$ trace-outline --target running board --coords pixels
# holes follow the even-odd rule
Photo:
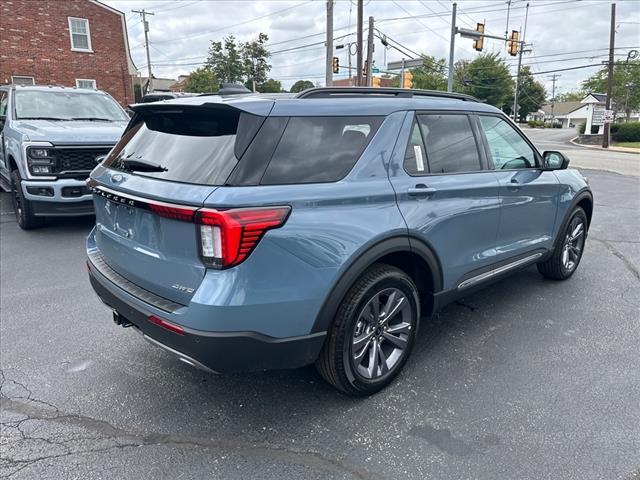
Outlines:
[[[541,257],[544,253],[539,252],[494,269],[468,279],[460,283],[457,288],[459,290],[464,289],[486,280],[533,261]]]

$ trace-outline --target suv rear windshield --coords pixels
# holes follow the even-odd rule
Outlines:
[[[132,126],[124,135],[105,161],[104,166],[164,180],[218,186],[227,184],[240,185],[263,185],[330,182],[340,180],[351,170],[382,122],[383,117],[272,117],[267,119],[241,112],[233,108],[220,108],[214,111],[208,109],[196,108],[189,112],[153,111],[144,113],[144,120]],[[159,171],[148,171],[135,167],[134,162],[154,165]]]
[[[231,108],[214,112],[204,111],[187,113],[183,112],[151,112],[144,115],[144,120],[135,124],[126,132],[105,161],[104,166],[119,170],[130,171],[138,175],[179,182],[219,186],[224,184],[264,119]],[[132,160],[153,164],[163,169],[162,171],[142,171],[130,166]]]

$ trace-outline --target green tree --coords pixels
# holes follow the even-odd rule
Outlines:
[[[304,90],[311,88],[315,87],[314,86],[313,82],[312,82],[308,80],[298,80],[291,86],[290,91],[292,93],[298,93]]]
[[[613,102],[613,109],[620,112],[624,112],[628,122],[632,111],[640,108],[640,60],[633,60],[628,62],[624,61],[619,61],[615,62],[614,68],[612,98]],[[604,93],[607,91],[608,68],[604,67],[582,83],[582,87],[585,92]]]
[[[577,91],[572,91],[563,93],[559,94],[556,94],[556,96],[555,101],[560,102],[578,101],[582,100],[585,96],[583,92]]]
[[[218,91],[219,87],[218,82],[212,70],[206,67],[202,67],[191,72],[185,84],[185,91],[195,93],[209,93]]]
[[[514,82],[506,62],[496,53],[489,53],[477,56],[473,61],[465,60],[458,61],[454,66],[454,91],[472,95],[487,103],[508,111],[512,106],[514,91]]]
[[[525,121],[528,114],[536,111],[541,108],[546,98],[546,91],[544,87],[540,82],[536,81],[529,66],[521,67],[520,80],[520,88],[518,98],[518,114],[520,121]]]
[[[267,82],[267,73],[271,70],[271,66],[268,61],[270,54],[264,44],[268,41],[268,37],[265,33],[260,33],[256,41],[247,42],[241,45],[241,54],[244,71],[248,81],[251,81],[253,86]]]
[[[205,67],[210,69],[213,73],[215,78],[222,82],[242,82],[245,76],[245,69],[242,57],[242,45],[238,45],[234,36],[231,35],[218,42],[212,41],[210,46],[208,59],[205,63]]]
[[[281,82],[270,78],[268,80],[262,83],[257,86],[257,91],[261,93],[279,93],[284,92]]]
[[[413,76],[413,88],[446,91],[447,89],[447,72],[444,59],[437,59],[432,56],[425,56],[423,59],[423,65],[419,67],[409,69]],[[400,87],[400,74],[392,80],[392,86],[396,87]]]

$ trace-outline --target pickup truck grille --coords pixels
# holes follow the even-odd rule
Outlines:
[[[54,169],[54,174],[61,177],[77,177],[80,173],[85,178],[92,169],[97,165],[96,158],[100,156],[105,155],[111,150],[112,146],[80,147],[65,147],[61,146],[55,148],[56,154],[56,163]]]

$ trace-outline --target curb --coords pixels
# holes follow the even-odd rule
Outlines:
[[[576,146],[597,150],[606,151],[614,151],[626,153],[639,154],[640,156],[640,151],[637,149],[622,147],[610,146],[609,148],[605,149],[599,146],[591,145],[586,145],[575,142],[576,139],[580,137],[577,136],[572,139],[568,142]]]

